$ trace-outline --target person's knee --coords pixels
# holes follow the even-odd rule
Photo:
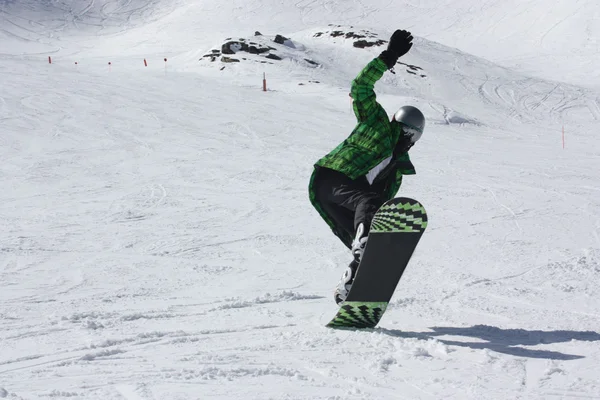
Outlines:
[[[367,204],[369,208],[373,208],[378,209],[382,206],[385,201],[384,200],[379,194],[375,193],[369,193],[365,195],[364,200],[365,204]]]

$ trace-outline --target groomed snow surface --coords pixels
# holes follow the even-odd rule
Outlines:
[[[99,0],[5,1],[0,5],[0,399],[123,399],[128,400],[245,399],[600,399],[600,148],[597,138],[600,116],[597,62],[597,1],[559,1],[550,9],[542,0],[476,3],[464,0],[420,2],[273,1]],[[416,37],[412,51],[375,86],[379,100],[390,114],[403,104],[417,105],[428,119],[425,136],[410,152],[418,174],[406,178],[399,195],[416,198],[426,206],[430,223],[380,325],[374,330],[331,330],[324,326],[338,311],[331,294],[350,256],[309,203],[307,189],[313,163],[347,136],[355,124],[348,93],[351,80],[383,47],[355,48],[352,39],[331,32],[362,32],[386,40],[396,28],[410,28]],[[273,48],[283,61],[239,51],[233,64],[203,57],[227,41],[243,39]],[[272,42],[277,33],[289,39],[284,45]],[[270,90],[262,92],[263,72]]]

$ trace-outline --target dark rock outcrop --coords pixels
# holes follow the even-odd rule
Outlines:
[[[277,34],[274,40],[275,43],[281,44],[285,44],[285,40],[291,40],[281,35]]]

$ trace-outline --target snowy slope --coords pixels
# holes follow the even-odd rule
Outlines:
[[[75,2],[65,1],[0,2],[0,203],[0,398],[17,399],[482,399],[600,398],[600,291],[597,284],[600,277],[600,149],[596,138],[600,108],[592,67],[578,61],[598,53],[592,22],[598,5],[583,0],[568,12],[566,0],[550,10],[541,1],[472,3],[467,1],[397,2],[200,2],[145,0]],[[337,311],[331,295],[349,255],[308,203],[307,186],[313,163],[348,135],[354,123],[347,95],[351,78],[382,48],[355,49],[350,39],[322,34],[336,30],[367,31],[385,40],[396,27],[410,27],[417,37],[412,52],[376,85],[379,100],[390,113],[403,104],[417,104],[428,117],[427,133],[411,153],[418,175],[406,178],[400,194],[418,198],[428,209],[430,224],[378,329],[370,331],[333,331],[323,326]],[[270,45],[285,59],[265,64],[260,56],[236,54],[243,62],[226,64],[202,57],[231,37]],[[561,61],[568,55],[571,65],[563,70],[544,60]],[[292,39],[287,45],[272,44],[276,33]],[[269,92],[261,92],[263,72],[268,75]],[[537,22],[518,25],[519,18]]]
[[[545,0],[532,0],[525,2],[518,0],[475,2],[471,0],[392,1],[387,0],[357,1],[330,0],[326,1],[303,0],[290,4],[276,0],[228,1],[207,0],[200,2],[181,0],[56,0],[39,2],[5,0],[0,3],[0,53],[11,54],[9,44],[14,39],[27,42],[27,48],[19,48],[18,53],[97,51],[100,56],[125,50],[130,54],[154,50],[162,54],[171,54],[205,46],[224,35],[244,35],[256,31],[277,31],[284,34],[330,24],[355,25],[392,31],[399,26],[408,28],[417,35],[537,76],[598,88],[598,73],[600,28],[596,22],[600,16],[600,3],[594,0],[554,0],[551,5]],[[101,34],[101,42],[92,40]]]

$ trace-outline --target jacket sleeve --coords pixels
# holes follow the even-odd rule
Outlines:
[[[351,93],[353,100],[353,106],[354,112],[359,122],[363,122],[372,116],[377,115],[376,110],[381,107],[377,102],[374,90],[374,85],[383,75],[387,68],[384,62],[379,58],[375,58],[364,68],[352,82]]]

